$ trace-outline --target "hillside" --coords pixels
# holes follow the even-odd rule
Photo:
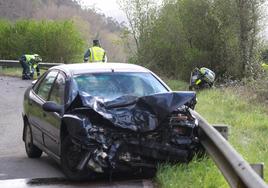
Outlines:
[[[2,19],[6,19],[14,21],[20,19],[53,20],[73,20],[76,25],[86,41],[91,45],[91,40],[94,38],[100,38],[102,45],[106,50],[108,55],[109,61],[125,61],[127,57],[126,52],[124,50],[122,42],[120,36],[122,32],[123,27],[117,22],[114,19],[98,13],[94,10],[90,9],[85,10],[81,8],[79,4],[75,1],[69,0],[14,0],[12,1],[0,0],[0,16]]]

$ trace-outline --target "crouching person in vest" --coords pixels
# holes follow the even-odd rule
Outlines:
[[[107,62],[107,59],[105,50],[102,48],[101,47],[99,40],[93,40],[93,47],[89,48],[86,52],[84,56],[84,62]]]
[[[264,70],[268,71],[268,63],[264,63],[263,62],[262,67]]]
[[[31,55],[27,54],[23,54],[25,55],[22,55],[19,61],[23,69],[22,74],[22,79],[25,80],[33,79],[34,73],[35,69],[36,70],[38,78],[40,75],[39,62],[43,61],[42,60],[42,58],[37,54]]]

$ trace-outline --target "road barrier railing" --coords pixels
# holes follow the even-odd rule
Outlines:
[[[201,143],[209,155],[213,160],[225,178],[229,185],[233,188],[268,188],[267,184],[264,181],[253,169],[247,161],[243,159],[243,158],[229,143],[221,134],[200,115],[195,111],[190,112],[199,120],[200,132],[200,137]]]
[[[21,66],[18,60],[0,60],[0,67],[21,67]],[[63,63],[52,63],[42,62],[40,63],[39,64],[40,68],[43,69],[47,69],[54,66],[60,65]]]

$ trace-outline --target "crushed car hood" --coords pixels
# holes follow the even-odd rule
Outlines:
[[[161,93],[142,97],[128,96],[123,96],[111,101],[106,102],[103,100],[83,92],[79,92],[71,104],[68,111],[83,108],[87,108],[95,112],[103,118],[109,121],[116,127],[126,129],[137,132],[146,132],[156,130],[161,124],[171,113],[175,111],[180,107],[184,105],[194,109],[196,102],[196,96],[195,92],[173,92]]]

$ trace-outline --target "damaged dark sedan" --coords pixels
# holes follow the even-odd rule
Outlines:
[[[179,163],[189,162],[198,151],[200,146],[198,138],[198,120],[189,112],[189,108],[193,109],[196,103],[196,96],[194,92],[172,92],[162,80],[149,70],[136,65],[119,63],[85,63],[79,64],[61,65],[50,69],[41,77],[25,92],[23,117],[24,123],[23,138],[27,155],[31,158],[38,158],[45,152],[61,164],[63,171],[67,177],[73,180],[82,180],[99,175],[130,172],[154,171],[157,165],[162,162]]]

